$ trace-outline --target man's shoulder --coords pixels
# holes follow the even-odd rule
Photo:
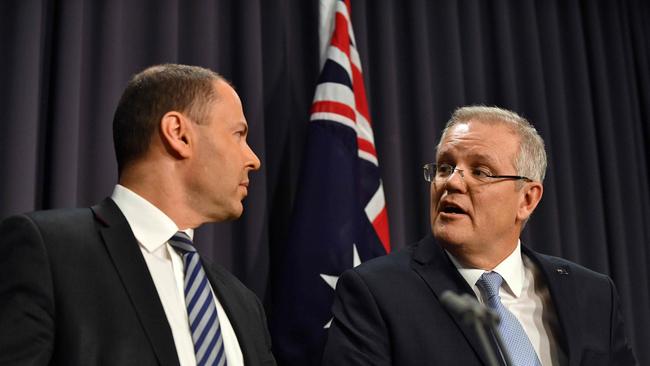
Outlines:
[[[19,214],[11,215],[1,220],[2,226],[12,225],[24,226],[22,225],[32,226],[40,228],[62,228],[70,225],[82,223],[92,217],[92,212],[90,208],[64,208],[60,209],[54,209],[35,211]]]
[[[604,274],[591,269],[565,258],[536,252],[529,249],[525,253],[531,257],[541,265],[544,271],[550,274],[555,274],[563,276],[569,275],[577,279],[583,280],[610,281],[610,277]]]
[[[393,276],[400,273],[404,274],[412,272],[412,262],[414,253],[424,246],[430,245],[429,238],[425,238],[420,241],[411,243],[383,256],[377,257],[369,260],[352,269],[355,272],[363,277],[370,276]]]
[[[74,222],[80,219],[88,218],[92,216],[92,210],[88,207],[81,208],[64,208],[44,210],[30,212],[23,214],[25,216],[36,222],[45,224],[50,223],[55,223],[59,224],[69,222]]]
[[[108,225],[105,220],[98,216],[94,209],[98,207],[106,207],[106,201],[95,206],[82,208],[64,208],[34,211],[10,216],[3,219],[0,223],[0,230],[7,232],[21,233],[31,237],[40,237],[40,240],[86,240],[92,233],[96,232],[97,225],[101,226]]]

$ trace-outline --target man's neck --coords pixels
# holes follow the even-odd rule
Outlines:
[[[516,249],[518,241],[517,239],[514,244],[497,248],[496,251],[493,246],[491,250],[487,251],[483,250],[476,252],[467,250],[465,246],[451,245],[447,246],[443,245],[443,248],[449,252],[463,267],[470,268],[481,269],[486,271],[490,271],[500,264],[504,260]]]
[[[127,188],[148,201],[155,206],[173,220],[179,229],[195,228],[201,225],[205,221],[188,206],[186,201],[186,197],[179,189],[182,185],[173,183],[163,177],[156,177],[155,174],[134,174],[131,172],[128,174],[123,174],[119,180],[119,184]]]

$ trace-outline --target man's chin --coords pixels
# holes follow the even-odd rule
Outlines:
[[[235,220],[241,217],[243,213],[243,206],[241,202],[239,202],[229,207],[223,207],[223,206],[219,209],[213,211],[209,221],[212,222],[219,222],[230,221]]]
[[[433,235],[437,242],[445,249],[460,246],[464,242],[463,233],[466,233],[468,229],[458,228],[460,227],[454,227],[457,225],[438,224],[434,224],[433,229]]]
[[[230,211],[229,213],[228,220],[235,220],[241,217],[243,214],[244,209],[243,208],[243,204],[239,201]]]

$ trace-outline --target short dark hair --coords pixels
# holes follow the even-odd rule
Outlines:
[[[164,64],[150,67],[135,75],[129,82],[119,101],[113,120],[113,136],[119,175],[126,165],[141,157],[148,150],[153,135],[157,132],[160,121],[163,115],[171,111],[176,111],[187,114],[193,121],[198,123],[204,118],[205,108],[210,102],[218,99],[213,82],[224,79],[213,71],[201,67],[175,64]]]

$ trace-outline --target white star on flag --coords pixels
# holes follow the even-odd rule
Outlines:
[[[320,274],[321,278],[333,289],[335,289],[339,278],[339,276],[336,276],[324,274]],[[361,264],[360,258],[357,251],[356,244],[353,243],[353,262],[352,269],[360,264]],[[323,328],[328,329],[332,323],[333,317],[325,324]]]

